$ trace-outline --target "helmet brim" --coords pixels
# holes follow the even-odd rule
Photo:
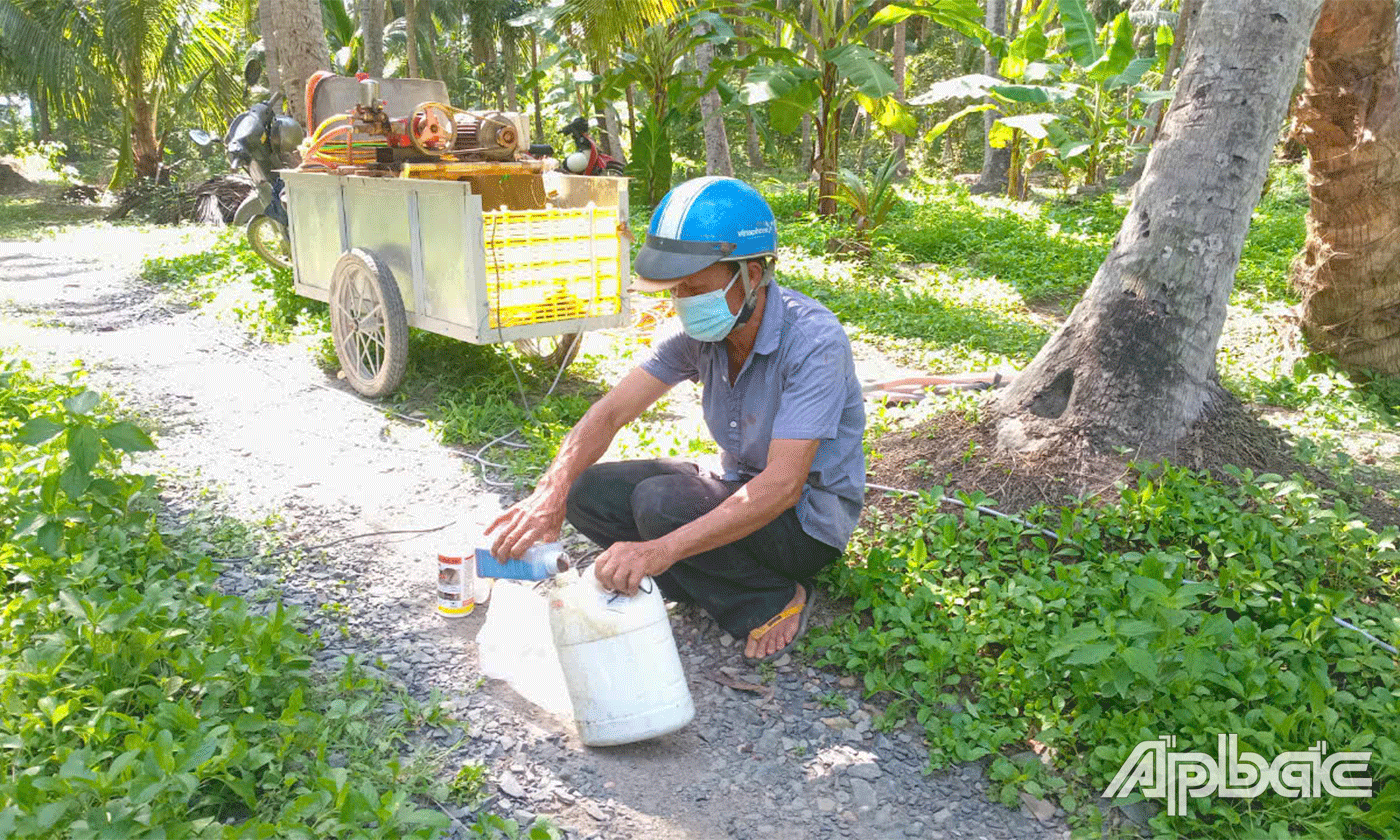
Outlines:
[[[735,250],[734,243],[706,242],[691,242],[648,235],[632,267],[636,277],[630,286],[632,290],[646,292],[666,291],[683,279],[700,271],[725,258]]]

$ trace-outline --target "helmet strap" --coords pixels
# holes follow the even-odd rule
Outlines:
[[[745,326],[754,313],[757,294],[760,289],[767,284],[763,282],[766,278],[762,278],[759,283],[750,288],[747,283],[749,276],[749,261],[743,261],[743,270],[746,292],[742,306],[735,323],[735,329]]]

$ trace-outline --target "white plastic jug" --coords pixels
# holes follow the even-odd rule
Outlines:
[[[555,578],[557,586],[550,600],[550,624],[581,741],[587,746],[608,746],[644,740],[677,731],[693,720],[695,709],[660,591],[650,578],[643,578],[638,594],[631,597],[605,592],[591,568]]]

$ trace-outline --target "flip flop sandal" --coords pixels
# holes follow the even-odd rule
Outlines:
[[[784,646],[766,656],[759,658],[744,657],[745,661],[751,664],[773,661],[789,651],[804,634],[816,599],[816,587],[809,583],[803,583],[807,595],[803,604],[787,608],[774,617],[750,632],[748,638],[755,641],[760,640],[785,620],[800,613],[799,625],[794,637]]]

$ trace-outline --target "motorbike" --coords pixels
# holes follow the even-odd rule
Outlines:
[[[294,118],[276,113],[273,99],[263,103],[256,103],[231,121],[222,141],[230,168],[243,169],[253,182],[254,190],[235,212],[232,224],[245,227],[249,244],[256,253],[273,267],[291,269],[291,251],[283,182],[276,170],[294,165],[293,155],[305,136],[304,129]],[[190,133],[191,139],[200,146],[212,146],[213,138],[205,132],[196,130]]]
[[[573,174],[594,176],[601,175],[623,177],[626,162],[603,153],[589,135],[587,119],[579,117],[560,128],[560,133],[572,139],[575,145],[575,151],[567,155],[564,160],[564,168]]]

